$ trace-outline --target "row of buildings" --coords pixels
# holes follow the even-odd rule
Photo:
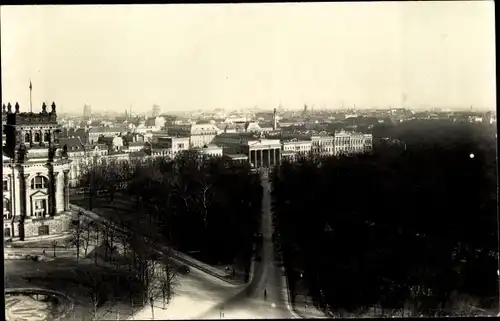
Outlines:
[[[307,134],[298,135],[267,137],[262,133],[258,134],[253,132],[225,133],[218,134],[205,132],[197,133],[186,133],[174,135],[169,132],[153,132],[150,138],[139,137],[133,134],[128,136],[100,137],[97,142],[84,144],[79,137],[68,137],[60,139],[61,150],[68,153],[69,158],[73,160],[70,173],[70,184],[73,186],[77,184],[79,174],[83,166],[87,166],[89,162],[100,163],[110,159],[121,161],[154,157],[174,157],[180,152],[188,150],[196,150],[202,155],[210,157],[225,157],[231,159],[249,161],[253,167],[258,168],[275,166],[283,160],[293,161],[300,157],[311,153],[319,155],[348,155],[364,153],[370,153],[372,149],[372,138],[369,134],[338,132],[334,136]],[[203,142],[196,144],[191,142]]]
[[[255,168],[274,166],[284,159],[293,161],[299,156],[309,154],[335,155],[365,153],[370,152],[372,148],[372,135],[340,131],[334,134],[298,132],[279,127],[277,114],[275,109],[269,123],[245,120],[217,123],[206,121],[188,125],[169,121],[167,125],[163,116],[159,116],[140,123],[135,127],[100,127],[65,130],[60,146],[66,146],[70,159],[74,160],[70,173],[70,185],[75,186],[82,168],[91,162],[100,163],[109,159],[124,161],[141,158],[154,157],[174,157],[177,153],[187,150],[196,150],[201,154],[207,156],[223,156],[230,159],[250,162]]]
[[[370,152],[372,148],[372,140],[371,135],[344,132],[339,132],[334,135],[289,132],[279,130],[275,111],[272,123],[268,125],[255,122],[234,123],[224,124],[223,128],[212,123],[181,125],[161,126],[160,130],[138,131],[129,131],[125,128],[100,128],[63,130],[57,120],[56,106],[53,102],[50,113],[44,103],[40,113],[31,113],[21,112],[17,103],[13,109],[10,103],[3,107],[3,183],[4,239],[31,237],[35,236],[60,233],[68,228],[72,218],[69,209],[69,189],[77,184],[82,169],[90,164],[103,163],[111,160],[127,162],[136,159],[160,157],[173,157],[181,151],[194,150],[208,157],[224,157],[230,160],[249,162],[254,168],[271,167],[277,165],[284,159],[293,160],[300,156],[309,154],[334,155],[362,153]]]

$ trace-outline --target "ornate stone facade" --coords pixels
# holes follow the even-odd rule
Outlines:
[[[46,105],[43,104],[41,113],[20,113],[18,104],[14,107],[17,109],[13,113],[9,103],[7,107],[7,119],[4,129],[6,136],[6,144],[3,148],[3,192],[4,226],[4,239],[23,239],[40,235],[59,234],[67,230],[71,221],[69,213],[69,182],[68,177],[70,162],[67,158],[57,157],[55,152],[58,146],[57,135],[60,131],[57,122],[56,106],[53,102],[51,112],[46,112]]]

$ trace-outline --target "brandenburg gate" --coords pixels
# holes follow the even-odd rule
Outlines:
[[[255,168],[269,168],[281,163],[281,144],[280,140],[276,139],[262,139],[249,141],[246,144],[242,145],[242,152],[249,157],[249,162],[254,165]]]

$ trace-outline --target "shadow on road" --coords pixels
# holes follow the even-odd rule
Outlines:
[[[251,282],[241,291],[231,298],[207,311],[198,317],[200,319],[212,317],[223,311],[228,311],[246,310],[251,313],[257,309],[269,316],[286,315],[291,315],[281,297],[281,278],[274,253],[273,232],[273,228],[271,216],[271,201],[269,193],[270,186],[267,179],[263,179],[262,184],[263,188],[262,213],[262,219],[261,232],[263,235],[261,251],[258,255],[263,259],[259,262],[254,261],[254,273]],[[264,291],[267,287],[267,301],[264,295]],[[273,312],[271,313],[270,306]]]

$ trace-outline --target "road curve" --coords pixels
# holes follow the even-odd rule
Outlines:
[[[223,304],[216,307],[198,317],[200,319],[228,318],[233,319],[255,319],[296,318],[300,318],[297,314],[293,312],[288,300],[287,291],[287,285],[283,274],[283,268],[279,267],[275,258],[273,239],[272,237],[274,230],[272,222],[270,188],[270,184],[266,176],[262,178],[263,196],[261,230],[263,236],[261,262],[255,262],[254,276],[248,286],[243,290]],[[267,291],[267,297],[264,297],[264,291]]]

